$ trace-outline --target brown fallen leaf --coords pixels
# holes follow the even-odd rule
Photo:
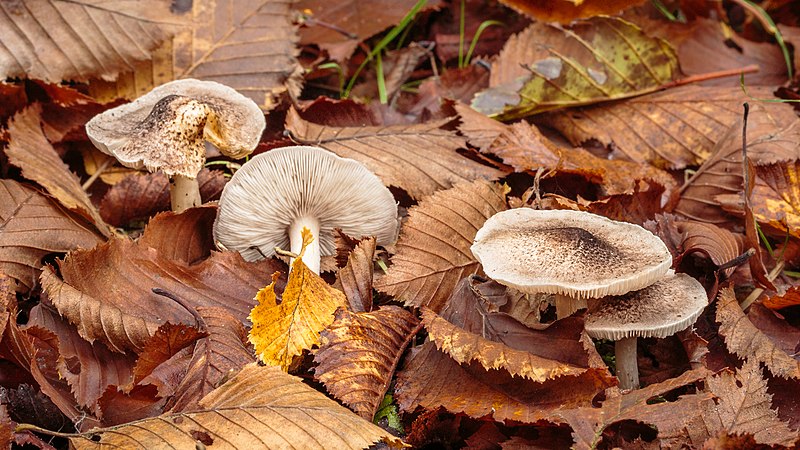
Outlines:
[[[342,157],[356,159],[376,174],[386,185],[399,187],[407,191],[412,198],[420,198],[438,190],[447,189],[460,182],[482,179],[496,179],[503,175],[500,171],[473,161],[458,154],[456,150],[466,146],[463,138],[441,128],[448,120],[412,125],[401,125],[378,127],[326,127],[303,120],[294,108],[287,115],[286,128],[297,142],[322,147]]]
[[[783,295],[773,295],[763,300],[762,305],[770,309],[775,310],[797,305],[800,305],[800,286],[791,286]]]
[[[42,258],[51,253],[62,253],[79,248],[91,248],[102,241],[102,237],[89,226],[72,217],[53,201],[31,188],[11,180],[0,180],[0,222],[4,228],[0,236],[0,270],[19,281],[26,290],[35,286],[41,269]]]
[[[421,83],[417,94],[406,108],[400,109],[418,118],[425,110],[435,113],[440,110],[445,100],[456,100],[462,107],[470,108],[460,102],[469,102],[475,94],[488,86],[490,72],[484,66],[474,64],[465,68],[457,69],[449,69],[438,76],[431,77]]]
[[[755,166],[756,176],[765,183],[755,186],[752,195],[753,213],[757,221],[768,226],[776,233],[789,233],[794,236],[800,236],[800,185],[798,176],[800,169],[800,160],[795,160]]]
[[[712,224],[694,221],[677,222],[677,231],[682,234],[681,253],[675,262],[676,266],[680,264],[681,260],[687,256],[699,253],[705,256],[717,267],[734,259],[744,252],[744,236],[740,234],[735,234],[723,228],[718,227]],[[725,270],[726,275],[730,276],[736,268],[732,267]]]
[[[292,443],[295,447],[313,449],[335,448],[359,450],[382,440],[394,448],[402,447],[401,440],[363,419],[291,376],[274,367],[260,367],[251,363],[229,381],[204,397],[199,403],[199,408],[193,411],[159,416],[105,429],[93,430],[92,436],[99,436],[99,440],[93,440],[89,435],[70,438],[70,443],[77,449],[99,449],[107,446],[136,449],[148,449],[165,447],[190,448],[199,444],[229,449],[257,446],[272,448]]]
[[[615,0],[611,1],[599,0],[501,0],[502,3],[520,12],[528,15],[542,22],[559,22],[566,25],[574,20],[601,15],[613,15],[627,8],[643,3],[645,0]]]
[[[376,241],[374,237],[368,237],[359,241],[350,253],[346,256],[347,262],[345,266],[337,272],[337,283],[334,287],[339,287],[344,293],[347,299],[350,312],[368,312],[372,310],[373,302],[372,294],[373,286],[373,275],[374,271],[373,260],[376,247]],[[337,252],[339,247],[337,244]]]
[[[96,78],[89,83],[90,94],[103,102],[119,98],[133,99],[166,82],[182,78],[193,78],[220,82],[233,88],[252,99],[265,111],[275,108],[279,96],[286,94],[296,98],[301,88],[301,70],[296,59],[297,29],[292,23],[294,5],[280,0],[270,0],[254,3],[243,0],[197,0],[177,7],[191,22],[178,33],[152,52],[152,56],[141,62],[132,64],[129,70],[110,82]]]
[[[419,321],[409,312],[396,306],[385,306],[375,311],[356,313],[340,308],[336,313],[336,319],[327,329],[322,332],[320,348],[314,352],[314,360],[318,365],[315,371],[315,379],[323,383],[329,392],[366,420],[372,420],[393,378],[394,371],[407,346],[416,334]]]
[[[58,3],[45,0],[28,0],[20,3],[10,4],[3,11],[4,26],[0,38],[4,43],[4,51],[8,54],[0,64],[0,78],[34,78],[56,83],[66,80],[85,81],[92,76],[110,80],[115,78],[119,72],[129,70],[134,62],[150,58],[152,50],[178,30],[190,17],[173,13],[169,5],[158,1],[134,2],[111,7],[106,5],[87,3]],[[80,35],[74,32],[80,28]]]
[[[207,332],[201,332],[197,327],[181,324],[166,323],[161,325],[144,346],[136,361],[133,372],[134,376],[131,385],[122,387],[124,391],[129,392],[137,384],[152,374],[156,369],[181,351],[191,346],[198,340],[207,336]],[[161,398],[171,396],[173,391],[167,392],[162,390],[163,386],[156,385],[159,389],[158,394]]]
[[[397,252],[392,258],[392,264],[387,274],[376,281],[375,288],[391,295],[408,305],[425,306],[438,313],[444,306],[453,289],[461,279],[479,270],[479,264],[472,254],[470,248],[476,232],[489,217],[507,208],[505,198],[507,190],[504,186],[484,181],[478,181],[468,184],[462,184],[448,190],[436,193],[409,210],[409,220],[403,225],[397,245]]]
[[[214,203],[184,210],[181,214],[169,211],[158,214],[149,221],[145,229],[146,231],[137,244],[155,249],[161,256],[167,259],[193,264],[209,256],[214,249],[213,235],[211,229],[217,213],[217,207]]]
[[[247,343],[247,331],[240,321],[223,308],[213,307],[198,307],[197,311],[204,322],[204,328],[209,334],[196,342],[192,358],[185,376],[177,387],[174,395],[164,408],[172,412],[178,412],[197,409],[199,400],[217,387],[220,382],[230,373],[238,371],[248,364],[256,361],[252,350]]]
[[[800,362],[793,357],[797,349],[793,348],[788,353],[786,348],[779,347],[770,337],[755,326],[744,313],[738,303],[731,287],[720,290],[717,300],[716,320],[720,325],[719,334],[723,336],[727,348],[733,353],[742,358],[764,363],[772,374],[785,378],[800,378]]]
[[[633,191],[606,196],[598,200],[589,202],[583,201],[578,202],[589,212],[607,217],[613,220],[634,223],[640,225],[649,220],[653,219],[659,212],[663,211],[661,200],[666,188],[658,183],[639,181],[634,182]]]
[[[157,366],[134,387],[133,390],[151,385],[157,389],[157,395],[165,401],[175,393],[188,371],[189,365],[192,359],[194,346],[188,346],[176,352],[168,359]]]
[[[111,225],[122,227],[133,221],[148,218],[159,212],[170,210],[169,185],[166,175],[159,172],[147,174],[137,173],[129,175],[109,189],[103,197],[99,206],[102,217]],[[202,200],[208,202],[218,199],[227,181],[222,171],[203,169],[197,176]]]
[[[135,386],[130,392],[123,392],[112,386],[107,389],[99,401],[102,426],[106,427],[118,425],[133,421],[157,416],[163,412],[166,399],[159,396],[157,388],[153,385]]]
[[[34,105],[16,114],[9,124],[9,145],[5,150],[10,162],[14,165],[21,168],[23,176],[41,185],[67,208],[81,215],[93,223],[102,234],[107,237],[112,233],[82,187],[76,175],[70,171],[45,137],[40,123],[41,117],[41,109],[40,105]]]
[[[287,284],[280,303],[278,303],[275,289],[278,273],[273,274],[272,283],[257,292],[255,299],[258,303],[253,307],[249,317],[253,324],[249,334],[249,340],[254,346],[256,355],[264,364],[280,366],[284,371],[288,371],[295,357],[319,343],[320,338],[319,333],[333,322],[335,309],[346,306],[347,300],[344,294],[326,283],[320,276],[308,269],[301,259],[306,247],[314,238],[305,227],[302,231],[303,243],[300,255],[293,261]]]

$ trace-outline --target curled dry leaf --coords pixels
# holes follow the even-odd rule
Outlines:
[[[695,253],[699,253],[706,256],[714,265],[719,266],[734,259],[744,252],[744,237],[740,234],[735,234],[723,228],[718,227],[712,224],[694,221],[676,222],[678,232],[682,237],[681,247],[682,251],[675,265],[680,264],[680,259]],[[736,268],[732,267],[725,270],[726,275],[730,276]]]
[[[401,409],[410,413],[420,406],[427,409],[442,407],[454,413],[462,412],[472,417],[480,418],[489,415],[498,421],[509,420],[530,423],[540,420],[561,421],[553,418],[558,411],[590,406],[594,397],[600,392],[615,384],[615,379],[607,375],[607,370],[591,369],[578,376],[568,376],[540,383],[513,376],[503,370],[485,370],[476,362],[460,365],[446,354],[438,350],[433,342],[426,342],[413,353],[397,376],[396,398]]]
[[[654,91],[677,77],[679,72],[677,54],[665,40],[650,37],[637,26],[618,18],[606,17],[595,17],[574,24],[568,29],[538,22],[508,40],[503,50],[493,63],[489,89],[477,95],[471,104],[478,111],[508,119],[521,117],[554,109],[624,98]]]
[[[275,448],[291,443],[295,448],[320,449],[331,448],[361,450],[382,439],[393,448],[402,448],[402,442],[385,431],[354,414],[305,384],[299,379],[284,373],[273,367],[260,367],[251,363],[229,381],[204,397],[199,403],[199,408],[193,411],[159,416],[105,429],[93,430],[92,436],[99,436],[98,440],[92,440],[90,435],[69,438],[71,443],[78,450],[112,447],[136,449],[169,448],[193,448],[200,445],[224,449],[250,448],[254,447]]]
[[[155,249],[163,258],[193,264],[204,258],[209,256],[214,248],[213,235],[211,231],[217,212],[217,206],[213,204],[188,209],[179,214],[169,211],[158,214],[149,221],[141,238],[137,244]]]
[[[757,177],[765,183],[765,185],[757,185],[752,191],[752,207],[755,218],[759,223],[766,224],[777,233],[789,233],[796,237],[800,237],[800,181],[800,159],[791,161],[782,161],[774,164],[760,165],[755,167]],[[800,150],[797,154],[800,158]]]
[[[501,0],[502,3],[520,12],[530,16],[542,22],[559,22],[566,25],[574,20],[601,15],[613,15],[628,8],[644,2],[644,0],[615,0],[609,1],[601,0]]]
[[[0,270],[19,281],[26,289],[35,286],[41,268],[42,258],[51,253],[61,253],[80,248],[91,248],[102,241],[101,236],[69,215],[54,202],[33,189],[11,180],[0,180],[0,221],[4,230],[0,235]]]
[[[335,127],[323,126],[303,120],[294,108],[289,110],[285,127],[299,143],[320,146],[342,157],[354,159],[362,163],[373,172],[388,186],[395,186],[406,190],[412,198],[420,198],[438,190],[447,189],[459,182],[499,178],[504,173],[459,155],[456,150],[466,146],[464,138],[441,128],[448,120],[412,125],[400,125],[377,127]]]
[[[315,370],[315,378],[324,384],[329,392],[344,403],[366,420],[372,420],[392,380],[396,366],[408,344],[416,334],[419,321],[411,313],[397,306],[385,306],[373,312],[354,313],[341,308],[336,313],[336,319],[322,334],[320,348],[316,350],[314,359],[318,366]]]
[[[185,376],[177,387],[174,396],[167,404],[167,409],[173,412],[178,412],[196,409],[199,400],[217,387],[220,382],[231,372],[237,372],[249,363],[255,362],[255,358],[251,349],[247,343],[247,331],[240,321],[223,308],[213,307],[198,307],[197,310],[209,335],[197,341],[188,369]]]
[[[0,33],[0,38],[4,43],[3,56],[0,60],[0,78],[34,78],[56,83],[66,80],[85,81],[94,76],[110,80],[115,78],[119,72],[129,70],[134,62],[149,58],[153,49],[170,36],[185,22],[187,17],[172,13],[169,4],[153,0],[109,5],[87,2],[64,2],[45,0],[28,0],[23,2],[11,4],[2,9],[2,20],[6,24]],[[79,29],[81,34],[74,33]]]
[[[129,391],[134,385],[139,383],[146,377],[150,376],[155,369],[184,349],[190,346],[203,337],[207,336],[207,332],[201,332],[197,327],[180,324],[164,323],[146,343],[136,362],[133,381],[130,386],[125,386],[125,391]],[[159,389],[158,396],[165,397],[172,394],[161,391],[161,385]]]
[[[354,312],[368,312],[372,310],[373,303],[372,299],[373,277],[373,260],[376,247],[376,241],[374,237],[369,237],[361,240],[347,256],[347,264],[337,272],[337,280],[348,301],[349,309]],[[337,244],[337,252],[339,247]]]
[[[180,78],[192,78],[220,82],[233,88],[252,99],[264,110],[269,110],[276,106],[278,97],[285,93],[295,98],[300,92],[302,71],[297,62],[296,28],[292,23],[294,4],[283,0],[270,0],[255,3],[244,0],[197,0],[175,7],[192,9],[183,13],[191,22],[172,38],[154,51],[152,57],[133,65],[113,83],[95,78],[89,85],[91,96],[107,101],[119,98],[133,99],[148,92],[158,85]]]
[[[99,401],[99,405],[101,413],[102,426],[106,427],[118,425],[137,420],[157,416],[163,412],[166,399],[159,396],[157,388],[153,385],[135,386],[130,392],[123,392],[112,386],[107,389]]]
[[[741,309],[731,288],[724,288],[718,295],[717,304],[716,321],[720,323],[719,334],[723,336],[727,348],[739,357],[764,363],[772,374],[785,378],[800,378],[800,362],[787,353],[787,349],[779,347],[769,336],[756,327]],[[793,347],[790,351],[794,354],[795,350]]]
[[[41,106],[35,105],[16,114],[9,123],[9,144],[5,151],[13,165],[21,168],[23,176],[43,186],[50,194],[61,202],[64,206],[81,215],[95,225],[99,231],[108,237],[111,232],[92,203],[87,194],[83,189],[77,176],[69,170],[45,136],[40,123],[41,117]]]
[[[159,212],[170,210],[169,184],[166,175],[159,172],[146,174],[137,173],[129,175],[109,189],[103,197],[99,205],[101,217],[112,225],[122,227],[133,221],[148,218]],[[200,189],[201,198],[205,202],[213,201],[218,199],[227,181],[222,171],[204,169],[199,172],[197,179]]]
[[[375,282],[376,289],[394,296],[408,305],[426,306],[436,312],[442,309],[455,286],[461,279],[479,270],[479,264],[472,254],[470,247],[477,231],[489,217],[508,208],[505,199],[507,187],[484,181],[477,181],[469,184],[461,184],[451,189],[436,193],[409,210],[409,220],[403,225],[397,245],[397,252],[392,258],[392,264],[387,274]]]
[[[647,221],[652,219],[662,210],[661,199],[665,191],[665,187],[657,183],[649,183],[642,181],[635,181],[633,187],[633,191],[607,196],[599,200],[588,202],[581,202],[583,207],[589,212],[607,217],[613,220],[634,223],[640,225]]]
[[[318,343],[320,338],[319,333],[333,322],[335,309],[346,306],[347,300],[342,292],[327,284],[320,276],[308,269],[301,259],[306,246],[314,239],[308,230],[303,228],[303,249],[300,256],[295,259],[280,304],[278,304],[275,289],[278,274],[273,274],[272,283],[260,290],[256,296],[257,304],[249,314],[253,325],[248,338],[255,348],[255,352],[259,359],[266,364],[279,366],[287,372],[294,358]]]
[[[800,305],[800,286],[791,286],[784,294],[771,296],[763,300],[763,305],[768,308],[775,310],[792,306]]]

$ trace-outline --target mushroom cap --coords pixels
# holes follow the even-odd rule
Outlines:
[[[230,250],[238,250],[247,261],[261,260],[261,254],[254,247],[258,247],[266,257],[273,255],[275,247],[289,248],[288,228],[293,221],[307,217],[315,217],[320,223],[319,242],[321,255],[335,254],[334,228],[340,228],[346,234],[354,237],[375,236],[379,245],[395,242],[399,229],[397,205],[392,194],[375,175],[359,162],[341,157],[320,148],[309,146],[291,146],[274,149],[256,156],[241,166],[226,185],[219,201],[219,212],[213,227],[214,239]]]
[[[264,114],[253,101],[229,87],[216,82],[191,79],[181,79],[161,85],[134,101],[108,110],[92,118],[86,125],[87,134],[95,146],[103,152],[116,157],[123,165],[138,169],[145,168],[150,171],[161,170],[168,175],[182,175],[193,179],[205,163],[205,140],[214,145],[225,155],[237,159],[250,154],[258,144],[265,125]]]
[[[665,338],[692,325],[708,303],[706,291],[697,280],[685,274],[670,275],[643,289],[618,296],[610,296],[590,302],[585,321],[585,329],[590,337],[614,340],[633,337],[652,337]]]
[[[488,219],[476,235],[471,250],[489,277],[501,283],[527,293],[541,292],[559,294],[576,298],[597,298],[609,295],[618,295],[645,287],[664,276],[672,262],[671,254],[660,239],[640,226],[611,220],[605,217],[586,212],[565,210],[536,210],[528,208],[517,208],[498,213]]]

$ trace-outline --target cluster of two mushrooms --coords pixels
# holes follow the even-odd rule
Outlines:
[[[557,306],[570,308],[558,313],[559,317],[567,316],[584,302],[589,304],[584,326],[590,337],[615,341],[616,367],[621,389],[635,389],[639,387],[636,351],[638,337],[667,337],[692,325],[708,303],[706,292],[700,283],[690,276],[673,273],[670,269],[672,262],[671,254],[661,240],[640,226],[616,221],[590,213],[577,211],[518,208],[499,213],[489,218],[476,235],[472,250],[489,278],[525,293],[555,293]]]

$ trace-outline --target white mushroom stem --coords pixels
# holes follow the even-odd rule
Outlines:
[[[637,337],[630,337],[617,340],[615,344],[616,373],[620,383],[619,388],[625,390],[640,388],[639,380],[637,356]]]
[[[586,300],[578,299],[560,294],[556,294],[555,299],[556,315],[557,319],[562,319],[568,317],[580,309],[586,308],[587,304]]]
[[[307,228],[311,232],[314,239],[306,248],[302,259],[306,266],[316,274],[320,274],[320,266],[321,260],[319,239],[320,233],[320,224],[318,219],[314,217],[301,217],[296,219],[291,223],[289,228],[290,248],[291,252],[295,254],[300,254],[303,242],[302,235],[303,228]],[[290,263],[290,268],[293,260]]]
[[[170,192],[171,208],[173,212],[179,213],[189,208],[201,205],[202,201],[200,196],[199,185],[196,178],[191,178],[180,175],[175,175],[170,178]]]

